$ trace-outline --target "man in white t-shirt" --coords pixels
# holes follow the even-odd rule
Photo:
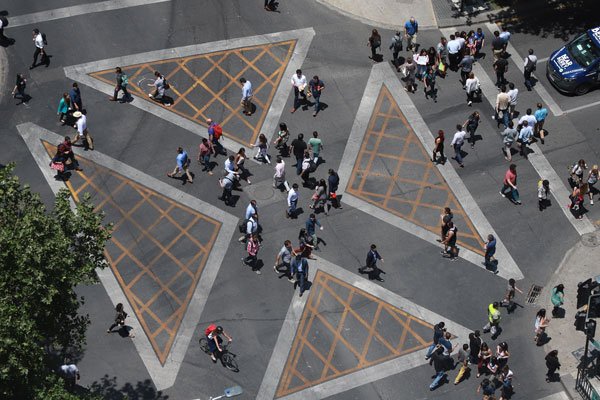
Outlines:
[[[49,60],[46,53],[44,48],[45,46],[43,36],[37,28],[32,31],[33,40],[35,47],[35,51],[33,57],[33,62],[29,69],[31,70],[37,66],[37,60],[39,55],[41,54],[41,58],[40,63],[45,64],[47,68],[49,64]]]
[[[299,108],[301,103],[299,97],[303,98],[304,102],[306,102],[306,96],[305,89],[307,84],[307,80],[305,76],[300,69],[297,69],[295,74],[292,76],[291,81],[294,91],[294,103],[293,107],[290,112],[293,113]]]
[[[66,360],[64,365],[60,366],[60,373],[65,380],[67,389],[71,390],[74,388],[80,378],[80,374],[78,369],[76,365],[67,360]]]
[[[73,117],[77,119],[76,124],[74,126],[75,129],[77,129],[77,136],[72,143],[74,146],[79,140],[83,140],[83,145],[85,150],[93,150],[93,143],[91,137],[89,137],[89,133],[87,129],[87,119],[85,114],[80,111],[73,112]]]

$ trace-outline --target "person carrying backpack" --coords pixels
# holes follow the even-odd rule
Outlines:
[[[119,67],[115,67],[116,79],[116,85],[114,91],[114,95],[108,99],[111,101],[116,101],[119,91],[123,90],[123,96],[121,102],[125,102],[132,97],[128,92],[127,88],[128,84],[128,76],[121,71],[123,70]]]
[[[34,68],[38,65],[36,60],[41,53],[41,59],[40,63],[45,65],[47,68],[49,65],[49,58],[45,50],[45,46],[47,45],[47,41],[44,34],[40,32],[36,27],[32,32],[33,39],[32,39],[36,48],[33,56],[33,60],[32,64],[29,68],[30,70]]]
[[[396,31],[395,35],[392,38],[389,48],[392,52],[393,58],[393,62],[394,66],[398,67],[398,55],[403,49],[403,35],[401,31]]]
[[[215,157],[220,154],[227,155],[227,152],[223,146],[220,142],[222,136],[223,130],[221,126],[210,118],[205,121],[208,125],[207,131],[209,140],[212,144],[214,149],[214,153]]]
[[[205,330],[205,337],[206,337],[210,355],[213,363],[217,363],[217,356],[219,356],[223,350],[221,346],[223,341],[220,335],[224,335],[228,339],[228,343],[231,343],[233,341],[232,337],[227,334],[224,330],[222,326],[218,326],[214,324],[210,324]]]

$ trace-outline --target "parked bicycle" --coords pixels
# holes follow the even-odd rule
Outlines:
[[[234,372],[239,372],[239,368],[236,359],[236,354],[230,352],[228,348],[230,343],[222,344],[221,346],[223,350],[220,352],[219,357],[224,367]],[[207,338],[203,337],[199,339],[199,343],[201,350],[207,354],[210,354]]]

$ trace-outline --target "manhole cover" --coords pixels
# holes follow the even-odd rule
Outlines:
[[[596,247],[600,245],[600,241],[596,233],[592,232],[593,233],[589,233],[582,235],[581,242],[587,247]]]
[[[527,295],[526,302],[529,304],[535,304],[537,301],[540,295],[543,288],[544,287],[540,286],[533,284],[535,285],[532,285]]]

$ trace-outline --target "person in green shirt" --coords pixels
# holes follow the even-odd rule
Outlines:
[[[313,138],[312,138],[308,141],[308,145],[311,146],[313,155],[313,160],[316,166],[317,165],[319,164],[319,158],[320,152],[323,148],[322,141],[318,136],[318,132],[314,130],[313,134]]]
[[[560,311],[560,307],[563,305],[564,301],[564,286],[563,284],[559,284],[552,289],[551,297],[551,301],[553,305],[553,308],[552,313],[553,317],[557,317],[559,315]]]

